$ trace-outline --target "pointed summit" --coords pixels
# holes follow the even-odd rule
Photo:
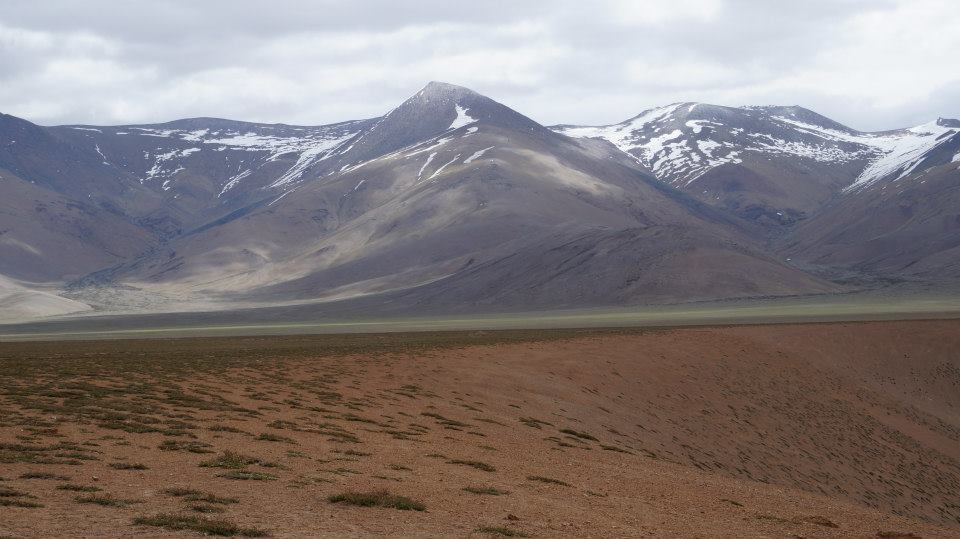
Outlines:
[[[479,96],[477,92],[465,87],[438,81],[431,81],[418,92],[414,97],[420,97],[426,99],[442,99],[447,98],[458,99],[468,95]]]
[[[354,162],[365,160],[438,136],[455,135],[461,131],[476,130],[485,127],[542,131],[547,136],[555,136],[552,132],[525,116],[503,105],[468,88],[447,83],[433,81],[381,118],[374,127],[357,142],[350,152],[349,159]]]

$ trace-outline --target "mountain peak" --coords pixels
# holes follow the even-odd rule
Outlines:
[[[521,130],[525,132],[538,131],[547,136],[555,135],[527,117],[495,101],[468,88],[438,81],[431,81],[419,91],[381,118],[372,129],[357,142],[350,155],[350,159],[360,161],[390,152],[409,145],[447,134],[462,128],[474,131],[482,125],[494,127]]]
[[[420,91],[417,95],[466,95],[471,94],[478,95],[477,92],[465,87],[440,81],[429,81]]]

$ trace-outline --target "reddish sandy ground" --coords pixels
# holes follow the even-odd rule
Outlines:
[[[960,321],[915,321],[592,332],[527,332],[0,344],[0,537],[198,536],[198,532],[134,524],[136,518],[167,514],[221,521],[247,531],[282,537],[488,537],[512,533],[544,537],[960,537]],[[423,503],[423,511],[330,503],[330,495],[383,490]],[[233,468],[206,466],[228,451],[251,458]],[[218,497],[204,502],[169,494],[171,488],[191,489]],[[467,489],[496,488],[497,494],[470,493]]]

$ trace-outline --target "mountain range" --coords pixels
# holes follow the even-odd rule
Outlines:
[[[801,107],[727,107],[683,102],[648,110],[619,124],[603,126],[543,125],[491,99],[463,87],[433,81],[383,117],[319,126],[269,125],[199,117],[153,125],[43,127],[12,116],[0,115],[0,304],[6,321],[83,312],[151,312],[212,311],[298,305],[336,306],[349,301],[400,312],[548,309],[839,293],[904,285],[934,287],[960,283],[960,122],[945,118],[907,129],[862,133]]]

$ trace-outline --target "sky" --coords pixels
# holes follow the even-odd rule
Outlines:
[[[276,0],[257,2],[237,0],[4,0],[0,14],[0,111],[46,125],[152,123],[188,117],[209,116],[260,122],[310,125],[381,116],[433,79],[469,87],[546,124],[609,124],[624,120],[649,108],[682,100],[725,105],[802,105],[859,130],[881,130],[921,124],[939,117],[960,118],[960,11],[955,0],[806,0],[802,2],[757,0],[532,0],[516,1]]]

